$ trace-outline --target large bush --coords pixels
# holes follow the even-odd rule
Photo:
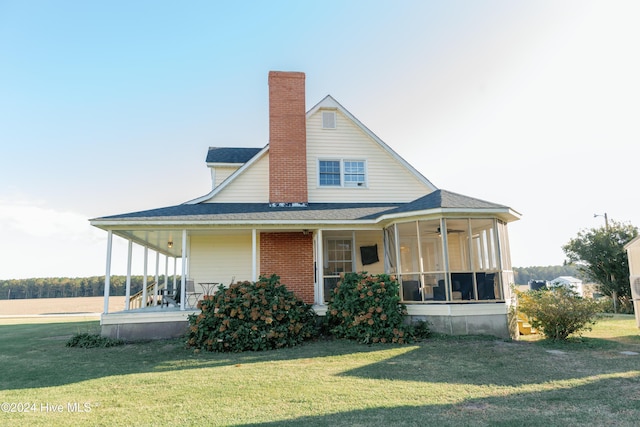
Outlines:
[[[269,277],[261,276],[257,282],[241,282],[220,288],[212,295],[206,297],[198,303],[201,313],[188,316],[190,325],[187,337],[187,346],[194,348],[212,351],[235,352],[250,350],[255,351],[294,346],[315,335],[316,327],[316,317],[310,305],[303,302],[284,286],[279,283],[279,276],[273,275]]]
[[[400,303],[398,282],[387,274],[369,275],[365,273],[346,273],[339,281],[328,304],[327,319],[331,333],[338,338],[352,339],[362,343],[375,343],[382,342],[405,343],[414,341],[417,335],[424,338],[430,333],[427,324],[423,322],[417,329],[404,323],[404,317],[407,313],[405,305]]]
[[[571,290],[564,287],[552,287],[552,288],[518,293],[518,309],[529,317],[531,325],[539,330],[545,337],[554,341],[565,340],[572,334],[578,334],[583,331],[590,330],[596,319],[597,315],[600,311],[599,304],[594,300],[581,297]]]

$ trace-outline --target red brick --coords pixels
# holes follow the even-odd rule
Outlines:
[[[305,302],[314,303],[314,285],[313,242],[311,234],[306,235],[301,232],[275,232],[271,233],[260,233],[260,274],[268,275],[275,274],[280,276],[280,282]]]
[[[282,72],[270,71],[269,76],[269,121],[270,125],[269,148],[269,201],[273,203],[308,203],[307,180],[306,145],[305,74],[298,72]]]

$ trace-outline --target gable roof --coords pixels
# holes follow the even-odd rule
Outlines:
[[[255,155],[248,160],[239,168],[235,171],[225,180],[221,184],[217,186],[208,193],[203,196],[184,202],[184,204],[197,204],[209,200],[233,181],[236,177],[242,173],[254,163],[258,161],[268,150],[268,145],[258,151]]]
[[[195,204],[212,199],[215,195],[221,191],[270,149],[268,144],[263,148],[217,147],[210,147],[207,157],[207,163],[241,163],[242,167],[237,170],[233,173],[220,185],[216,187],[206,195],[185,202],[185,204]],[[307,120],[320,109],[326,108],[339,111],[350,120],[393,158],[397,161],[420,181],[433,191],[438,188],[392,149],[356,118],[329,94],[306,113]]]
[[[262,148],[232,147],[209,147],[206,160],[206,163],[240,164],[244,164],[256,155]]]
[[[438,188],[432,183],[383,141],[354,116],[330,95],[328,95],[319,102],[307,112],[307,119],[321,109],[333,109],[339,111],[350,120],[384,150],[388,152],[392,157],[417,177],[419,181],[426,185],[432,190],[436,190]]]

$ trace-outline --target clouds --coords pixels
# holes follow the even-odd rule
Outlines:
[[[104,268],[104,252],[106,237],[103,232],[90,226],[85,216],[79,213],[68,211],[59,211],[37,202],[22,200],[6,200],[0,200],[0,234],[1,238],[0,251],[0,279],[61,276],[87,276],[99,274]]]
[[[54,238],[75,241],[83,241],[100,239],[96,229],[90,226],[85,215],[69,211],[59,211],[46,206],[41,202],[18,201],[0,200],[0,229],[3,233],[22,234],[26,237],[45,238]]]

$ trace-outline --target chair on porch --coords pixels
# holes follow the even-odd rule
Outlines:
[[[191,308],[195,307],[203,294],[202,292],[196,292],[195,288],[195,284],[193,280],[186,280],[186,302],[190,309]]]
[[[165,293],[162,297],[161,308],[165,306],[165,304],[168,308],[169,304],[171,304],[175,306],[179,306],[181,301],[181,282],[178,282],[177,286],[173,294]]]

